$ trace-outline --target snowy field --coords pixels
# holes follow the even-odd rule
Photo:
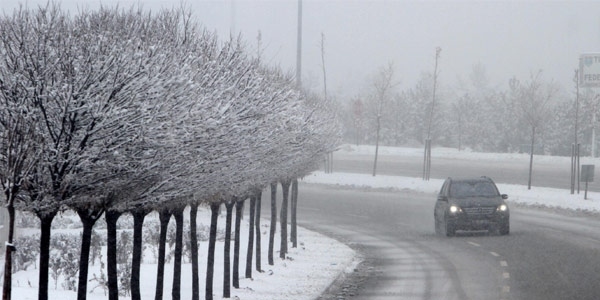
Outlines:
[[[314,299],[322,292],[343,272],[351,272],[359,260],[353,250],[335,240],[302,228],[298,230],[299,248],[290,248],[287,260],[283,261],[276,256],[274,266],[268,266],[267,259],[269,220],[264,218],[262,225],[262,259],[263,273],[257,273],[253,268],[253,279],[244,279],[244,275],[248,225],[245,218],[242,222],[242,232],[240,262],[240,289],[231,288],[231,299],[251,300],[256,299],[286,299],[309,300]],[[341,188],[372,189],[383,189],[391,191],[414,191],[435,194],[444,182],[440,179],[432,179],[426,182],[419,178],[362,174],[315,172],[301,180],[301,184],[320,184],[335,185]],[[600,213],[600,193],[588,192],[588,200],[583,200],[583,189],[579,195],[571,195],[568,190],[534,187],[528,191],[526,186],[497,183],[501,192],[509,195],[508,203],[535,207],[558,208],[583,212]],[[31,267],[26,271],[21,271],[13,275],[13,299],[37,299],[37,269]],[[465,159],[504,161],[527,161],[528,156],[521,154],[487,154],[436,148],[435,155]],[[142,268],[142,299],[149,299],[154,297],[156,266],[154,256],[146,251]],[[214,294],[216,299],[222,299],[223,254],[223,241],[217,242],[214,285]],[[370,156],[374,154],[374,147],[344,145],[336,155]],[[383,155],[396,155],[421,157],[423,149],[382,147],[379,153]],[[76,299],[75,291],[64,291],[59,280],[56,288],[51,277],[49,295],[51,299]],[[191,282],[191,265],[184,260],[182,278],[182,299],[190,298]],[[207,242],[201,242],[199,248],[201,298],[204,294],[204,275],[206,268],[206,258]],[[164,299],[170,299],[173,264],[166,264]],[[94,290],[88,295],[88,299],[107,299],[102,288],[94,288],[97,284],[93,281],[88,284],[88,291]],[[199,209],[198,220],[199,225],[208,226],[210,214],[208,209]],[[90,279],[100,272],[100,263],[90,266]],[[536,156],[536,160],[546,160],[553,161],[570,159],[545,156]],[[223,231],[225,224],[225,216],[221,215],[219,221],[219,229]],[[81,229],[55,230],[54,231],[79,233]],[[279,249],[279,227],[275,242],[275,250]],[[73,215],[63,215],[56,218],[77,218]],[[594,159],[587,158],[585,163],[595,163]],[[157,218],[151,215],[147,219]]]
[[[559,208],[577,211],[600,213],[600,193],[588,192],[586,201],[584,199],[584,183],[581,184],[580,194],[571,195],[569,190],[540,187],[533,186],[529,191],[526,185],[513,185],[496,182],[501,193],[509,195],[509,203],[536,207],[553,208]],[[374,188],[396,190],[409,190],[436,194],[443,183],[443,179],[432,179],[428,181],[424,181],[420,178],[378,175],[374,177],[368,174],[333,173],[313,172],[312,174],[304,178],[302,182],[336,185],[345,187],[369,189]],[[434,148],[433,152],[436,157],[453,158],[464,160],[492,161],[509,163],[522,162],[528,165],[529,159],[529,154],[511,153],[479,153],[451,148]],[[345,144],[334,155],[365,157],[374,157],[375,147],[363,145],[358,146]],[[423,148],[411,148],[379,147],[379,155],[413,157],[421,160],[423,156]],[[561,157],[537,155],[533,157],[535,162],[554,163],[569,166],[571,157]],[[600,164],[600,158],[581,157],[581,164]]]
[[[533,187],[529,191],[525,185],[513,185],[496,183],[501,193],[509,195],[508,203],[536,207],[551,208],[559,208],[577,211],[596,213],[600,213],[600,193],[588,192],[588,199],[584,200],[584,192],[582,188],[580,195],[575,194],[571,195],[569,190],[558,189],[539,187]],[[424,181],[420,178],[378,175],[374,177],[368,174],[338,173],[328,174],[321,172],[315,172],[303,179],[302,183],[314,183],[332,185],[337,185],[341,188],[354,188],[366,190],[371,189],[384,189],[392,191],[398,191],[407,190],[428,193],[432,193],[432,199],[435,199],[433,194],[437,193],[442,185],[444,180],[440,179],[432,179],[429,181]]]

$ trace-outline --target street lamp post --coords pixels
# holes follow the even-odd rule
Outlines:
[[[425,142],[424,158],[423,171],[423,180],[427,181],[430,179],[431,157],[431,133],[432,121],[434,112],[436,91],[438,62],[441,50],[441,48],[437,46],[436,50],[435,65],[433,77],[433,91],[432,102],[429,117],[427,133],[427,138]]]

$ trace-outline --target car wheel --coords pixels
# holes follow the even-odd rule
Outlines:
[[[453,225],[448,223],[448,221],[446,221],[445,224],[445,233],[447,237],[451,237],[455,235],[456,230],[454,226]]]
[[[510,226],[508,220],[506,223],[500,224],[498,231],[500,235],[508,235],[510,231]]]
[[[440,235],[442,234],[441,229],[440,223],[436,217],[434,220],[435,233],[436,235]]]

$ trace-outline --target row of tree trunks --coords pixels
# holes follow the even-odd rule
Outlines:
[[[85,300],[87,296],[87,284],[91,239],[94,225],[104,212],[104,208],[100,207],[93,209],[77,209],[76,211],[78,214],[83,225],[83,229],[81,245],[79,267],[79,273],[77,295],[77,300]]]
[[[180,206],[171,211],[164,209],[159,213],[159,217],[161,224],[161,228],[159,246],[159,255],[157,271],[157,279],[155,299],[162,299],[163,294],[165,251],[166,238],[168,223],[171,215],[175,216],[176,226],[176,236],[175,255],[172,291],[172,299],[180,299],[181,279],[181,267],[183,248],[183,212],[186,206]],[[97,221],[104,212],[103,208],[95,209],[79,209],[77,212],[83,225],[82,241],[80,255],[80,268],[78,286],[78,300],[83,300],[87,298],[87,283],[91,238],[93,227]],[[116,225],[118,214],[114,220],[108,221],[109,217],[107,217],[107,225],[112,222],[111,229],[114,233],[114,240],[116,246]],[[141,212],[136,214],[139,222],[143,223],[142,214],[145,212]],[[118,293],[111,293],[111,299],[118,299]],[[199,294],[198,280],[195,280],[196,284],[195,293]],[[137,243],[134,247],[134,253],[141,253],[141,249],[136,249]],[[136,287],[136,282],[132,281],[132,292]],[[197,262],[197,238],[196,240],[196,260]],[[196,262],[196,278],[198,277]],[[131,266],[137,270],[139,266]],[[194,228],[195,226],[195,217],[194,219]],[[194,238],[195,236],[195,227],[194,229]],[[197,205],[195,210],[197,213]],[[114,267],[116,270],[116,263]]]
[[[244,200],[246,199],[238,199],[235,203],[236,216],[235,223],[234,249],[233,262],[232,280],[232,284],[234,288],[239,288],[239,263],[241,228],[241,221],[243,212]]]
[[[78,293],[78,300],[86,299],[88,267],[92,230],[99,217],[104,213],[107,226],[107,254],[108,300],[118,300],[118,276],[116,255],[117,251],[117,222],[122,212],[99,208],[94,210],[81,209],[77,212],[83,224],[83,232]],[[164,270],[166,253],[166,238],[170,217],[174,216],[176,224],[176,239],[172,299],[180,299],[182,254],[183,246],[183,214],[185,205],[172,209],[165,208],[159,211],[160,229],[155,300],[163,300]],[[244,200],[225,202],[227,214],[226,221],[226,232],[224,252],[224,276],[223,297],[230,297],[231,278],[233,277],[232,286],[239,289],[239,273],[240,231]],[[262,193],[258,192],[251,197],[250,205],[249,236],[245,278],[252,278],[252,257],[256,257],[256,270],[261,273],[261,247],[260,214]],[[151,210],[142,208],[131,211],[134,220],[131,289],[132,299],[141,299],[140,282],[140,271],[142,256],[142,232],[144,219]],[[51,223],[57,212],[38,216],[42,222],[41,231],[40,282],[39,299],[47,299],[49,254]],[[292,226],[291,237],[295,247],[295,215],[297,196],[297,181],[282,181],[283,198],[281,214],[282,240],[281,257],[285,258],[287,251],[287,203],[290,183],[292,187]],[[220,202],[210,203],[211,211],[211,219],[205,299],[212,299],[212,284],[214,272],[214,254]],[[192,245],[192,300],[199,300],[198,247],[196,223],[198,204],[191,204],[190,219],[190,237]],[[269,263],[273,265],[273,250],[276,216],[276,201],[277,183],[272,183],[271,188],[271,231],[269,247]],[[231,255],[230,250],[233,208],[235,206],[236,210],[233,272],[230,267]]]
[[[172,300],[180,300],[181,296],[181,270],[182,266],[183,244],[183,228],[184,218],[183,213],[186,206],[182,206],[175,209],[173,213],[174,218],[176,223],[176,241],[175,245],[174,266],[173,280],[172,291]]]
[[[190,235],[191,251],[192,253],[191,257],[192,267],[192,300],[199,300],[199,281],[198,258],[198,250],[197,227],[197,219],[198,203],[194,201],[190,206]]]
[[[298,189],[298,181],[299,180],[296,179],[292,180],[292,185],[291,190],[292,188],[291,197],[291,219],[290,238],[292,245],[293,248],[297,248],[297,211]]]
[[[255,250],[256,256],[255,261],[256,271],[261,272],[262,272],[261,265],[261,230],[260,228],[261,224],[260,220],[261,216],[261,203],[262,193],[263,192],[259,191],[256,196],[256,208],[255,223],[256,245],[256,252]]]
[[[131,213],[133,217],[134,224],[133,225],[133,243],[132,262],[131,285],[131,294],[132,300],[141,300],[140,280],[140,276],[142,255],[142,245],[143,223],[146,215],[151,211],[147,209],[141,208],[132,211]]]
[[[247,248],[246,259],[245,278],[252,278],[252,264],[254,245],[254,230],[256,203],[256,197],[254,194],[250,199],[249,218],[249,222],[248,243]]]
[[[211,221],[209,237],[209,243],[207,257],[207,266],[205,290],[205,300],[213,300],[213,288],[214,266],[215,250],[217,231],[217,226],[220,204],[220,202],[210,202],[211,216]]]
[[[51,226],[52,222],[58,211],[53,211],[49,212],[43,213],[38,214],[41,224],[40,249],[39,275],[39,279],[38,300],[48,300],[49,258],[51,231]]]
[[[160,225],[158,257],[157,264],[157,278],[155,292],[155,300],[163,300],[164,280],[164,273],[166,250],[166,241],[168,226],[172,214],[170,210],[165,208],[159,211],[159,219]]]
[[[281,235],[280,244],[280,258],[285,259],[288,251],[287,244],[288,243],[287,238],[288,229],[287,231],[288,210],[288,204],[289,192],[291,181],[287,179],[281,181],[283,196],[281,207],[280,218]]]
[[[226,212],[226,225],[225,234],[224,257],[224,270],[223,293],[223,298],[230,298],[231,278],[231,272],[230,274],[231,266],[231,254],[230,248],[232,221],[232,213],[235,203],[236,202],[232,201],[225,202]]]
[[[14,248],[13,244],[14,232],[14,222],[15,216],[14,199],[16,196],[16,194],[9,194],[8,190],[6,193],[6,198],[8,199],[6,207],[8,211],[9,217],[9,230],[5,252],[4,280],[3,289],[3,300],[10,300],[12,291],[12,252]]]
[[[228,299],[231,295],[231,285],[235,288],[239,288],[239,262],[241,223],[243,211],[243,206],[245,199],[234,199],[225,202],[226,212],[224,258],[223,297]],[[262,272],[261,267],[260,214],[262,193],[260,192],[250,198],[250,220],[249,237],[246,261],[246,278],[252,278],[252,261],[254,241],[254,237],[256,237],[256,270]],[[287,205],[290,187],[292,187],[292,244],[296,247],[297,236],[296,235],[296,214],[298,190],[298,184],[297,180],[282,181],[283,195],[284,199],[282,205],[281,217],[282,229],[282,245],[283,259],[287,253]],[[211,203],[211,227],[209,241],[209,246],[206,289],[205,299],[212,299],[212,287],[214,272],[214,254],[216,239],[216,233],[220,202]],[[270,264],[272,264],[273,258],[273,251],[274,237],[276,225],[276,199],[277,183],[271,184],[271,210],[272,214],[269,253]],[[234,231],[234,241],[233,268],[231,265],[231,237],[233,213],[234,206],[236,211],[236,215]],[[193,212],[198,209],[191,208]],[[191,219],[195,219],[195,215]]]
[[[117,211],[109,210],[105,210],[105,219],[107,226],[107,270],[108,292],[108,300],[118,300],[118,280],[117,257],[117,222],[122,213]]]
[[[270,230],[268,250],[268,265],[274,265],[273,253],[274,251],[274,239],[276,231],[277,219],[277,206],[276,202],[277,182],[275,182],[270,184],[271,190],[271,211]]]

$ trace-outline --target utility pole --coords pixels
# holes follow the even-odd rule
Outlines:
[[[577,182],[577,192],[579,195],[580,189],[579,175],[580,165],[580,146],[578,140],[578,123],[579,101],[579,71],[580,70],[576,69],[574,79],[576,87],[575,115],[575,123],[574,144],[572,145],[571,166],[571,194],[574,194],[575,190],[575,185]]]
[[[231,0],[231,13],[230,18],[231,16],[230,23],[230,36],[232,36],[232,37],[236,35],[235,21],[236,17],[235,0]]]
[[[325,40],[325,36],[323,32],[321,34],[321,57],[322,63],[323,79],[324,101],[328,103],[327,84],[327,80],[325,62],[325,45],[324,47]],[[325,173],[333,173],[333,151],[328,153],[327,153],[325,161]]]
[[[592,113],[593,118],[592,123],[592,130],[591,153],[591,157],[594,158],[596,157],[596,126],[597,118],[598,100],[599,96],[597,93],[594,97],[593,110],[593,115]]]
[[[322,67],[323,75],[324,95],[324,99],[326,102],[328,98],[327,91],[327,82],[326,77],[325,58],[324,49],[325,37],[324,33],[321,33],[321,49]]]
[[[296,74],[296,81],[297,87],[300,91],[301,87],[301,61],[302,39],[302,0],[298,0],[298,14],[297,37],[297,51]]]

